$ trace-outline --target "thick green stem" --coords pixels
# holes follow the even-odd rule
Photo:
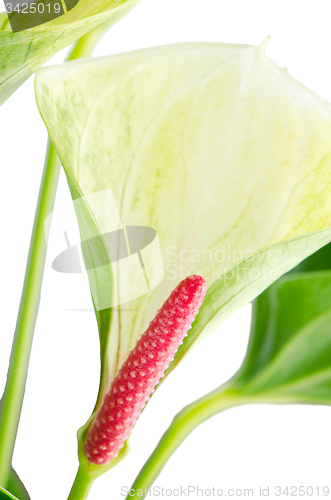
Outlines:
[[[95,479],[89,476],[83,467],[79,467],[76,477],[69,495],[68,500],[86,500],[88,496],[92,486]]]
[[[126,500],[145,497],[147,491],[153,484],[165,465],[172,455],[191,432],[199,425],[214,415],[218,413],[239,405],[245,404],[244,400],[229,390],[217,389],[184,408],[175,417],[167,430],[162,437],[154,451],[141,470],[132,486]]]
[[[45,166],[42,179],[31,240],[24,282],[9,367],[6,386],[1,403],[0,418],[0,485],[7,485],[11,466],[11,462],[23,400],[33,335],[38,311],[46,253],[46,244],[44,222],[53,209],[59,174],[60,167],[56,151],[49,141],[48,145]]]
[[[42,179],[39,194],[25,275],[24,283],[10,360],[6,384],[0,407],[0,485],[6,488],[8,484],[11,471],[11,463],[23,401],[32,343],[38,311],[46,256],[47,245],[44,224],[46,219],[53,211],[59,176],[60,164],[54,147],[49,140]],[[108,29],[118,18],[114,17],[111,22],[105,23],[83,36],[77,43],[67,60],[71,60],[89,56],[97,42]]]

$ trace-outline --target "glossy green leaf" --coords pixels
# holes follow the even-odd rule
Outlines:
[[[244,384],[243,394],[262,393],[266,394],[271,398],[289,399],[294,402],[325,404],[331,404],[331,271],[323,271],[311,273],[304,273],[281,279],[255,300],[250,341],[246,358],[236,380],[235,386]]]
[[[289,272],[291,273],[308,272],[313,271],[317,271],[331,269],[331,244],[327,245],[304,260],[296,267]]]
[[[77,6],[64,15],[40,26],[23,31],[12,33],[6,12],[0,15],[0,105],[30,76],[57,52],[75,41],[89,31],[105,22],[115,22],[136,4],[138,0],[80,0]]]
[[[17,498],[12,495],[7,491],[1,487],[0,488],[0,500],[18,500]]]
[[[122,362],[171,290],[186,275],[196,272],[206,277],[209,286],[206,298],[190,333],[175,359],[175,364],[201,334],[213,330],[218,323],[258,295],[274,281],[305,258],[330,241],[331,206],[329,200],[329,187],[331,180],[331,109],[329,105],[294,79],[265,56],[263,47],[215,44],[182,44],[46,68],[37,73],[36,92],[39,108],[66,172],[80,225],[85,259],[89,264],[90,287],[97,312],[102,348],[102,379],[98,405]],[[103,236],[109,227],[117,229],[121,223],[125,226],[147,226],[156,230],[163,257],[165,277],[160,285],[128,303],[120,302],[121,295],[137,285],[137,275],[127,276],[125,284],[112,274],[113,266],[107,260],[107,244]],[[112,206],[100,202],[110,193],[118,211],[118,219]],[[103,298],[115,301],[117,307],[99,307]],[[144,269],[160,275],[160,271],[153,262]]]

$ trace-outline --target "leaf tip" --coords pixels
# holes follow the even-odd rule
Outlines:
[[[260,51],[264,54],[265,52],[266,47],[269,42],[271,38],[271,35],[268,35],[261,43],[259,46]]]

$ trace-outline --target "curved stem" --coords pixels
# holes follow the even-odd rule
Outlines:
[[[133,484],[127,496],[127,499],[141,498],[145,496],[147,491],[153,484],[165,465],[172,455],[191,432],[199,425],[214,415],[233,407],[245,404],[243,399],[228,389],[220,388],[193,402],[177,414],[169,427],[162,437],[154,451],[141,470]]]
[[[6,488],[9,480],[13,453],[23,401],[33,338],[38,311],[46,256],[47,243],[45,236],[44,222],[53,211],[60,169],[60,163],[55,149],[48,139],[48,146],[39,194],[25,275],[24,283],[9,365],[7,380],[0,407],[0,484]],[[76,44],[69,57],[69,61],[90,55],[97,42],[109,28],[110,24],[114,24],[115,19],[96,28],[82,37]]]

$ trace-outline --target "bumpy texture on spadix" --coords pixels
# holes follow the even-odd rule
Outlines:
[[[206,281],[198,275],[192,275],[183,280],[175,289],[163,305],[122,366],[103,402],[91,427],[84,447],[85,455],[92,464],[107,464],[116,457],[129,435],[144,406],[172,360],[178,348],[187,334],[204,298],[206,291]]]

